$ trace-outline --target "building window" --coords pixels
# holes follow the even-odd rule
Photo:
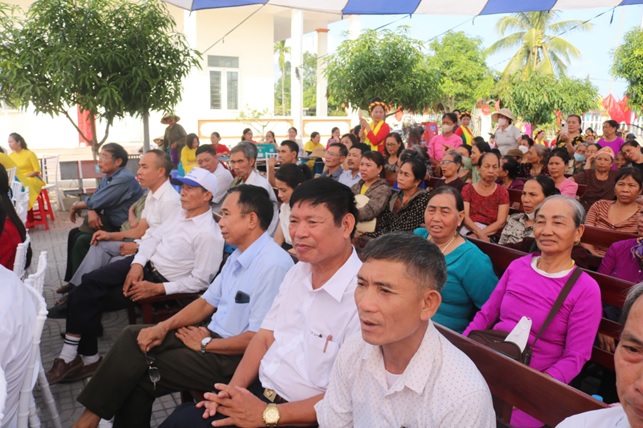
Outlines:
[[[217,110],[225,109],[228,110],[238,110],[239,106],[239,58],[226,56],[208,56],[208,66],[210,69],[210,108]]]

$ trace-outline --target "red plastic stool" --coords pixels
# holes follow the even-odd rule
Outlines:
[[[49,216],[50,220],[55,221],[54,217],[53,210],[51,205],[49,196],[48,191],[46,188],[42,188],[44,189],[41,189],[41,194],[43,197],[45,204],[45,214]]]
[[[28,211],[27,216],[27,220],[25,224],[26,228],[30,229],[36,226],[40,225],[44,225],[46,230],[48,230],[47,215],[45,204],[45,199],[42,192],[38,195],[36,204]]]

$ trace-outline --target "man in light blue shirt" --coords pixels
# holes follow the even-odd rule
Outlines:
[[[349,188],[358,183],[361,178],[359,171],[360,164],[363,153],[370,151],[370,147],[362,142],[354,145],[348,150],[348,154],[346,158],[346,162],[348,169],[342,171],[342,172],[338,179],[339,182],[349,187]]]
[[[266,190],[256,186],[241,185],[231,190],[223,205],[219,225],[226,242],[237,247],[205,294],[171,318],[154,326],[131,326],[126,328],[96,373],[77,399],[86,409],[77,423],[83,426],[96,426],[101,419],[114,419],[114,427],[149,426],[152,407],[155,398],[172,392],[190,390],[211,390],[216,382],[229,381],[249,342],[254,337],[279,290],[282,280],[293,264],[292,258],[272,240],[266,231],[272,220],[273,208]],[[193,326],[211,316],[212,320],[206,328]],[[149,368],[159,367],[157,372]]]

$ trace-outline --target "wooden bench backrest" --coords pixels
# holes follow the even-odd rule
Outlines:
[[[578,184],[577,194],[576,194],[578,198],[582,197],[585,193],[587,189],[587,185],[583,184]]]
[[[435,324],[439,331],[454,345],[467,355],[476,365],[486,380],[494,400],[494,405],[499,426],[508,426],[513,407],[521,409],[549,426],[555,426],[569,416],[580,413],[607,407],[605,404],[567,385],[557,381],[523,364],[509,358],[440,325]]]
[[[594,246],[607,248],[614,243],[622,240],[635,238],[639,236],[631,233],[626,233],[598,227],[586,225],[581,241],[582,243],[594,245]]]
[[[516,207],[517,210],[522,211],[522,190],[514,189],[510,189],[508,190],[510,202],[510,207]]]

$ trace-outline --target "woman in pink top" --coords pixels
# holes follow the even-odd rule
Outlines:
[[[562,195],[575,198],[577,193],[578,185],[576,182],[565,177],[564,173],[569,163],[570,159],[567,149],[560,148],[552,151],[547,161],[547,171]]]
[[[462,144],[462,139],[454,133],[457,125],[458,119],[456,114],[451,112],[443,114],[441,127],[442,131],[442,134],[435,135],[430,141],[427,148],[434,168],[439,165],[444,156],[447,152],[455,149]]]
[[[624,141],[622,138],[618,137],[616,133],[620,124],[614,120],[608,120],[603,123],[602,127],[603,131],[603,135],[601,139],[596,142],[602,147],[611,147],[614,153],[618,153],[623,145]]]
[[[575,267],[571,254],[575,244],[580,241],[583,232],[584,209],[576,200],[563,196],[549,196],[535,212],[534,234],[541,254],[534,253],[518,259],[510,264],[490,297],[463,333],[466,337],[472,330],[492,329],[509,333],[524,315],[533,321],[528,342],[532,344],[554,303]],[[534,346],[530,366],[564,383],[569,383],[576,376],[590,357],[602,314],[601,296],[598,284],[586,273],[582,273],[551,323]],[[511,425],[518,427],[539,427],[544,424],[516,409],[512,414]]]

